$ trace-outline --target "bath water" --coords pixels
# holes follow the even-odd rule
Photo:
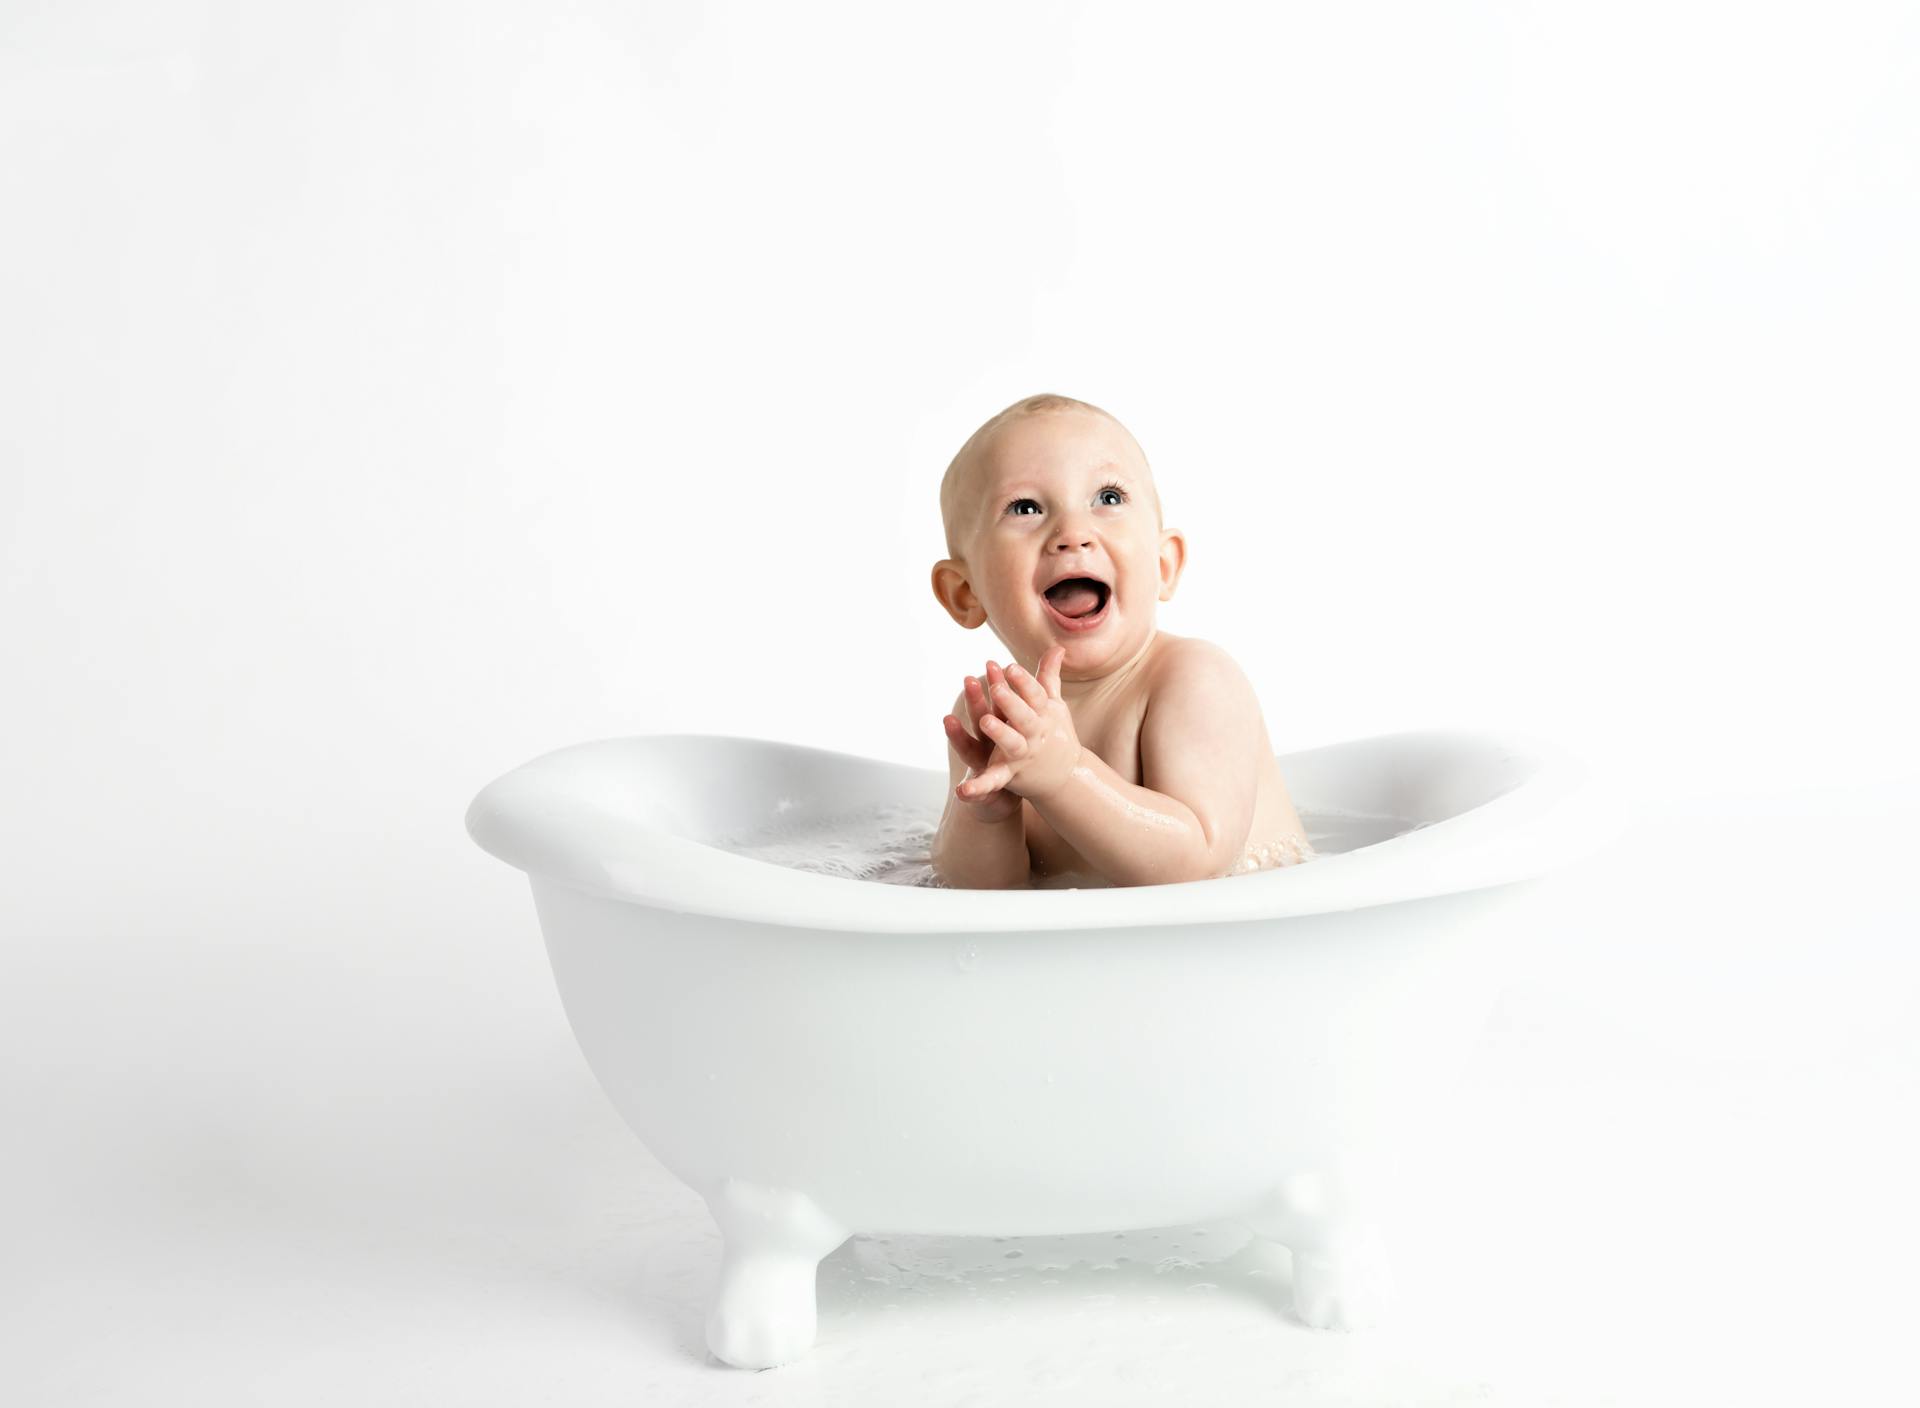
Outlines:
[[[771,821],[756,829],[709,840],[709,844],[735,854],[812,873],[898,885],[944,888],[931,866],[931,850],[942,808],[892,804],[832,813],[798,801],[782,801]],[[1299,811],[1313,852],[1301,862],[1374,844],[1413,828],[1413,824],[1395,817],[1353,816]],[[1065,875],[1035,880],[1036,888],[1107,888],[1106,882],[1094,876]],[[1220,878],[1232,879],[1251,872],[1236,872]]]

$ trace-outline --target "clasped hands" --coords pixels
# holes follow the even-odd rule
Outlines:
[[[978,738],[952,713],[943,719],[951,747],[969,770],[969,776],[955,787],[956,798],[975,807],[983,820],[1003,820],[1018,812],[1022,798],[1041,801],[1064,785],[1080,761],[1081,748],[1070,711],[1061,694],[1059,673],[1066,651],[1064,646],[1052,646],[1040,660],[1037,673],[1030,673],[1013,663],[1003,670],[989,659],[985,687],[973,676],[966,677],[964,695],[969,722],[979,730]]]

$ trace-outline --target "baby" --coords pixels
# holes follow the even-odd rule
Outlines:
[[[948,555],[932,568],[932,589],[946,611],[967,630],[987,623],[1015,660],[1003,668],[988,659],[984,682],[969,675],[945,723],[953,788],[933,842],[931,864],[941,883],[958,888],[1056,888],[1067,879],[1121,886],[1191,881],[1300,861],[1313,854],[1277,766],[1256,695],[1237,663],[1217,645],[1156,630],[1156,603],[1172,597],[1186,558],[1185,538],[1166,527],[1144,452],[1120,423],[1100,408],[1063,396],[1038,394],[1007,407],[976,430],[949,465],[940,488]]]

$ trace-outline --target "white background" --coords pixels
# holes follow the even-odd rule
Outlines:
[[[1134,1353],[1132,1379],[1071,1378],[988,1334],[939,1340],[937,1300],[860,1301],[852,1243],[822,1269],[823,1342],[808,1367],[734,1378],[699,1361],[711,1225],[608,1114],[564,1028],[521,879],[471,846],[459,822],[481,784],[534,754],[587,738],[674,730],[760,735],[941,769],[941,713],[999,642],[955,627],[931,597],[940,471],[977,423],[1020,395],[1057,390],[1113,411],[1142,442],[1191,558],[1162,626],[1222,643],[1255,680],[1278,751],[1430,724],[1529,728],[1589,750],[1634,798],[1636,832],[1578,883],[1565,940],[1516,979],[1486,1069],[1536,1073],[1535,1098],[1592,1139],[1581,1079],[1710,1082],[1663,1142],[1606,1117],[1623,1174],[1573,1211],[1587,1147],[1529,1184],[1545,1210],[1510,1245],[1549,1246],[1629,1183],[1682,1230],[1741,1206],[1679,1306],[1657,1255],[1609,1242],[1616,1276],[1506,1289],[1568,1335],[1606,1306],[1638,1328],[1521,1371],[1490,1310],[1484,1358],[1444,1372],[1412,1350],[1385,1381],[1361,1351],[1261,1317],[1260,1369],[1338,1354],[1283,1384],[1208,1342],[1205,1373],[1309,1402],[1648,1397],[1568,1365],[1717,1363],[1643,1335],[1759,1294],[1782,1324],[1866,1325],[1895,1298],[1916,1016],[1911,480],[1920,464],[1920,13],[1910,4],[1375,5],[0,4],[0,921],[0,1115],[10,1139],[4,1315],[26,1337],[0,1363],[38,1401],[218,1400],[525,1396],[571,1364],[567,1401],[628,1395],[650,1372],[721,1401],[961,1400],[1078,1383],[1101,1402],[1192,1381],[1194,1321],[1163,1343],[1143,1291],[1079,1334],[1092,1363]],[[1805,1368],[1840,1376],[1863,1346],[1808,1337]],[[976,1377],[889,1378],[950,1351]],[[1685,1164],[1693,1203],[1660,1194]],[[1764,1280],[1766,1238],[1794,1248]],[[1737,1131],[1697,1112],[1751,1109]]]

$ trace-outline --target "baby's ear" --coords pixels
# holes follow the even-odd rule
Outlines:
[[[972,590],[965,573],[964,564],[952,559],[943,559],[934,565],[931,576],[931,585],[936,598],[955,621],[966,629],[975,629],[986,621],[986,614]]]
[[[1186,560],[1186,542],[1183,534],[1175,529],[1163,530],[1159,556],[1160,589],[1158,599],[1162,601],[1171,600]]]

